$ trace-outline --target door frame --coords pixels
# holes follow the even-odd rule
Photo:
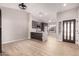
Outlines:
[[[1,22],[2,18],[2,13],[0,8],[0,53],[2,53],[2,26]]]
[[[72,19],[70,20],[64,20],[63,23],[63,42],[66,42],[75,43],[75,33],[76,28],[75,27],[76,23],[76,19]],[[73,41],[69,40],[65,39],[67,40],[64,40],[64,22],[69,22],[67,21],[74,21],[74,35],[73,39],[74,39]],[[71,40],[71,35],[70,33],[69,36]],[[71,25],[70,24],[70,29],[71,29]],[[67,39],[67,35],[68,35],[67,33],[66,37]],[[70,31],[71,34],[71,30]],[[71,23],[72,22],[70,22],[70,23]],[[66,26],[66,28],[67,28],[67,27]],[[67,32],[67,31],[66,30],[66,32]]]

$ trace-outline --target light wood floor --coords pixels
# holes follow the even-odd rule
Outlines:
[[[33,40],[29,40],[25,39],[27,40],[18,41],[16,42],[3,45],[3,52],[5,55],[14,56],[58,56],[62,55],[60,56],[69,55],[74,56],[72,55],[76,56],[79,55],[79,46],[76,45],[71,43],[61,42],[57,41],[57,39],[53,37],[49,36],[48,39],[48,41],[44,42],[42,42],[37,40],[31,39]]]

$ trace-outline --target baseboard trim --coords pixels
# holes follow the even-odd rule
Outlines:
[[[75,44],[79,46],[79,42],[75,42]]]
[[[1,43],[3,44],[12,43],[17,41],[24,40],[26,39],[17,39],[19,40],[15,40],[4,42]]]

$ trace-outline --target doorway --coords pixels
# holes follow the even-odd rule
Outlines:
[[[0,10],[0,53],[2,53],[2,45],[1,34],[1,8]]]
[[[64,42],[68,42],[75,43],[75,19],[71,19],[73,20],[67,20],[63,21],[63,40]]]

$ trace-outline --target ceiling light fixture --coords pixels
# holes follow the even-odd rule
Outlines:
[[[28,7],[23,3],[20,3],[19,5],[19,9],[20,8],[24,10]]]
[[[49,23],[53,21],[49,20]]]
[[[43,13],[41,12],[39,12],[39,16],[42,17],[43,15]]]
[[[44,15],[40,14],[39,16],[42,17]]]
[[[63,6],[65,7],[67,4],[65,2]]]

